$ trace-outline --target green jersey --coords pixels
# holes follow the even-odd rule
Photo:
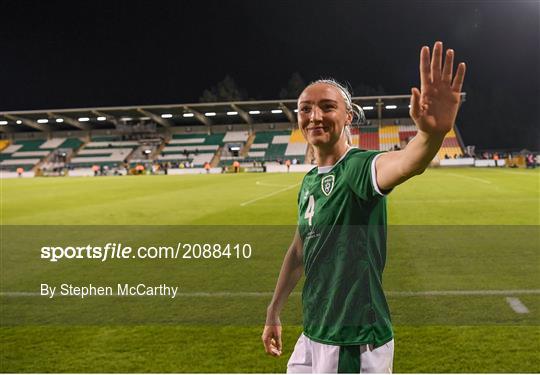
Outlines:
[[[315,341],[328,344],[343,345],[373,344],[377,347],[391,340],[393,336],[389,310],[382,288],[382,275],[386,258],[386,199],[377,187],[374,162],[379,152],[350,148],[334,166],[314,168],[305,175],[298,197],[298,228],[303,244],[303,259],[305,275],[305,282],[302,294],[304,326],[304,334]]]

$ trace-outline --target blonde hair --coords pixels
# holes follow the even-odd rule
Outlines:
[[[344,85],[340,83],[336,80],[332,78],[327,78],[325,79],[321,79],[311,82],[307,87],[317,84],[327,84],[332,86],[338,89],[344,100],[347,112],[352,114],[355,125],[363,125],[366,121],[365,115],[362,108],[358,105],[352,102],[352,96],[349,89]],[[346,138],[348,145],[352,145],[352,137],[350,129],[351,124],[347,124],[344,128]]]

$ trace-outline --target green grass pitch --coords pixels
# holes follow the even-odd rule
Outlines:
[[[278,359],[265,356],[260,339],[265,309],[296,219],[296,196],[303,174],[242,174],[232,175],[151,176],[80,178],[47,178],[0,180],[2,230],[0,372],[284,372],[287,360],[301,331],[299,295],[294,293],[283,313],[284,355]],[[540,174],[536,171],[500,169],[431,169],[394,190],[388,198],[389,246],[384,281],[394,322],[396,346],[394,372],[538,372],[540,348],[540,196]],[[67,263],[48,264],[21,245],[33,243],[33,238],[20,238],[20,248],[7,241],[14,230],[61,229],[58,225],[85,226],[86,231],[98,230],[104,239],[126,230],[124,226],[163,226],[174,231],[177,225],[207,226],[218,238],[223,227],[230,230],[223,236],[256,238],[261,242],[250,261],[200,261],[184,264],[169,262],[112,262],[93,267],[82,262],[72,267]],[[76,302],[65,297],[52,304],[37,296],[9,294],[13,292],[35,292],[36,280],[137,280],[143,278],[180,280],[186,294],[173,303],[163,300],[145,299],[143,303],[105,297]],[[506,297],[518,297],[530,313],[518,314],[507,304]],[[136,227],[135,240],[144,237],[144,227]],[[529,291],[515,295],[503,292],[512,290]],[[502,294],[482,294],[496,289]],[[256,292],[250,297],[236,292]],[[231,234],[230,225],[240,228]]]

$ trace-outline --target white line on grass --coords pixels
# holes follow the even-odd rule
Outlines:
[[[300,183],[296,183],[298,184],[291,185],[282,189],[280,189],[271,193],[264,195],[258,198],[257,198],[241,203],[240,206],[245,206],[247,205],[263,199],[265,199],[296,187],[300,185]]]
[[[532,173],[522,172],[514,171],[502,170],[500,171],[506,174],[511,174],[525,176],[532,176],[538,178],[538,173]]]
[[[399,204],[436,203],[475,203],[479,202],[480,198],[476,199],[414,199],[401,199],[397,200],[392,198],[391,200],[393,204]],[[507,202],[536,202],[540,200],[537,198],[505,198],[504,201]],[[481,198],[482,202],[499,202],[502,200],[499,198],[493,199],[485,198]]]
[[[540,289],[523,289],[519,290],[455,290],[433,291],[391,291],[386,293],[387,295],[392,296],[472,296],[476,295],[489,296],[501,295],[516,294],[540,294]]]
[[[492,182],[484,179],[474,177],[466,176],[454,173],[448,173],[448,175],[464,178],[473,180],[481,182],[487,184],[492,184]]]
[[[520,290],[457,290],[435,291],[389,291],[385,293],[387,296],[396,297],[436,296],[472,296],[479,295],[484,296],[507,295],[523,295],[540,294],[540,289],[522,289]],[[232,292],[223,291],[219,292],[193,292],[177,293],[176,296],[181,297],[271,297],[274,292]],[[0,296],[5,297],[30,297],[41,296],[41,293],[31,292],[1,292]],[[294,292],[290,295],[297,296],[301,295],[300,292]],[[518,299],[514,298],[520,303]]]
[[[529,313],[529,311],[527,307],[517,298],[513,297],[506,297],[506,301],[515,312],[519,314],[525,314]]]

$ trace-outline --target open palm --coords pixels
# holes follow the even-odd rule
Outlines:
[[[443,46],[442,42],[436,42],[433,49],[433,56],[431,60],[429,47],[426,46],[421,49],[420,58],[420,68],[421,90],[412,87],[410,114],[420,131],[430,134],[444,135],[451,130],[456,118],[460,103],[460,96],[465,74],[466,67],[464,63],[459,64],[454,78],[453,75],[453,69],[454,51],[451,49],[447,50],[444,62],[444,68],[442,64]]]

